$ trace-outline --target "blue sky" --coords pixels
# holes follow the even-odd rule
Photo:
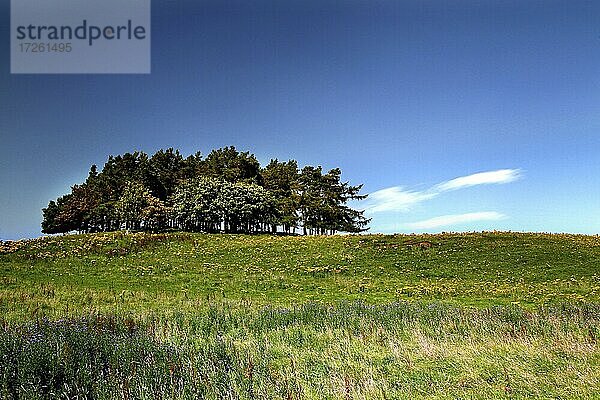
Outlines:
[[[229,145],[254,152],[263,163],[271,157],[298,159],[299,163],[343,168],[344,177],[354,183],[364,183],[365,192],[375,194],[366,203],[373,232],[501,230],[600,233],[600,3],[571,1],[235,1],[154,1],[152,9],[152,73],[148,75],[10,75],[9,70],[9,0],[0,0],[0,53],[4,55],[0,67],[0,239],[40,236],[41,207],[84,179],[92,162],[102,166],[109,154],[174,147],[187,154]]]

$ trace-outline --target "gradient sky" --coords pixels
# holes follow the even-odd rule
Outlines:
[[[341,168],[347,181],[364,184],[365,192],[375,193],[364,205],[373,219],[372,232],[501,230],[600,233],[600,2],[560,1],[230,1],[153,0],[152,9],[152,73],[148,75],[10,75],[9,70],[9,0],[0,0],[0,119],[0,240],[40,236],[41,207],[86,178],[91,163],[103,165],[108,155],[138,150],[151,153],[160,148],[178,147],[185,155],[228,145],[251,151],[264,163],[272,157],[297,159],[299,163]]]

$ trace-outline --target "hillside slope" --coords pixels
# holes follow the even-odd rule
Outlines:
[[[61,236],[3,243],[0,248],[0,310],[7,316],[25,316],[39,313],[55,315],[93,309],[103,311],[191,310],[215,300],[241,300],[255,304],[273,304],[286,305],[314,301],[360,300],[377,303],[399,300],[440,300],[480,306],[518,302],[526,306],[557,301],[598,301],[600,296],[600,236],[499,233],[448,234],[421,236],[399,235],[372,235],[316,237],[293,237],[230,235],[120,233]],[[419,241],[428,241],[420,247]]]
[[[177,234],[113,233],[46,238],[0,245],[0,398],[213,399],[400,399],[597,398],[600,391],[600,316],[599,291],[600,238],[586,236],[499,233],[453,234],[426,236],[381,236],[292,237]]]

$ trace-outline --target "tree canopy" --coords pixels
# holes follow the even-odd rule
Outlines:
[[[263,168],[254,155],[248,152],[240,152],[232,146],[211,151],[205,159],[200,152],[184,158],[179,151],[172,148],[160,150],[150,157],[145,152],[136,152],[110,157],[100,172],[93,164],[84,183],[72,186],[71,192],[51,201],[43,211],[42,232],[50,234],[75,231],[84,232],[112,231],[125,229],[158,231],[173,230],[208,232],[234,232],[238,233],[271,232],[296,233],[298,229],[305,234],[333,234],[337,232],[360,232],[368,229],[369,219],[365,218],[362,211],[351,208],[347,203],[352,200],[361,200],[367,197],[360,193],[362,185],[353,186],[341,179],[341,171],[338,167],[324,173],[322,167],[306,166],[299,170],[297,161],[273,159]]]

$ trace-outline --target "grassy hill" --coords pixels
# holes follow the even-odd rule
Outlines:
[[[518,302],[526,306],[550,302],[579,300],[598,301],[600,294],[600,237],[589,236],[502,233],[449,234],[428,236],[382,235],[316,237],[294,237],[182,234],[111,233],[44,238],[5,245],[0,260],[0,310],[7,316],[21,317],[40,312],[49,315],[93,309],[104,311],[192,310],[212,299],[245,300],[253,303],[287,305],[311,301],[363,300],[372,304],[400,300],[441,300],[461,304],[483,306]],[[432,242],[430,249],[409,245],[421,241]]]
[[[600,398],[600,236],[493,233],[427,235],[302,237],[183,234],[110,233],[46,238],[0,243],[0,398],[119,398],[365,399],[420,398]]]

